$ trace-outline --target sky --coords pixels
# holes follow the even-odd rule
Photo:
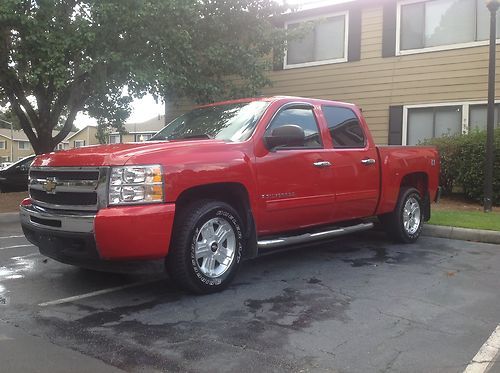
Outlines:
[[[132,102],[132,111],[131,115],[126,122],[129,123],[134,123],[143,122],[154,117],[164,114],[164,102],[155,102],[154,98],[150,95],[146,95],[141,99],[137,99]],[[80,112],[77,116],[75,120],[75,124],[78,128],[82,128],[88,125],[97,125],[96,120]]]
[[[134,123],[146,121],[160,114],[164,114],[164,102],[155,102],[154,98],[150,95],[146,95],[141,99],[134,100],[132,104],[132,112],[130,117],[128,118],[127,123]],[[348,0],[288,0],[288,4],[295,4],[303,6],[306,8],[321,6],[350,1]],[[97,125],[96,120],[80,112],[75,119],[75,124],[78,128],[82,128],[88,125]]]

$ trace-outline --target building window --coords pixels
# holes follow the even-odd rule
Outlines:
[[[343,62],[347,61],[348,27],[348,13],[345,12],[332,15],[327,15],[322,19],[304,19],[299,22],[291,22],[284,24],[287,29],[292,30],[300,26],[309,21],[319,21],[306,35],[299,39],[294,39],[287,42],[287,49],[285,55],[284,68],[290,68],[312,66],[333,63]]]
[[[77,148],[85,146],[85,140],[75,140],[74,143],[74,148]]]
[[[402,2],[398,5],[399,27],[399,42],[398,49],[400,54],[446,49],[485,44],[489,38],[489,12],[483,0],[447,0],[415,1],[411,0]],[[497,37],[500,37],[500,26],[497,22]]]
[[[483,102],[462,102],[458,103],[441,103],[421,105],[409,105],[404,107],[403,118],[402,144],[407,145],[415,145],[420,143],[427,139],[449,135],[454,135],[476,130],[485,130],[487,121],[487,105]],[[496,128],[500,128],[500,103],[495,104],[495,115],[494,122]]]
[[[64,143],[58,143],[56,149],[59,150],[64,150],[66,147]]]
[[[116,144],[121,143],[121,135],[119,134],[111,134],[113,135],[109,135],[109,144]]]
[[[10,157],[8,156],[0,156],[0,162],[8,162],[10,161]]]
[[[135,134],[135,142],[144,142],[149,140],[152,136],[152,134]]]
[[[21,150],[29,150],[30,148],[30,142],[28,141],[19,141],[18,144],[18,149]]]
[[[7,149],[7,142],[5,141],[0,141],[0,150],[4,150]]]
[[[322,108],[332,138],[333,144],[335,148],[364,148],[366,144],[365,136],[363,130],[355,113],[350,109],[342,107],[324,106]]]
[[[481,104],[479,105],[470,105],[469,114],[469,127],[471,131],[476,129],[481,130],[486,130],[487,122],[487,104]],[[500,114],[500,104],[496,104],[495,107],[494,123],[496,128],[500,127],[500,120],[499,122]]]

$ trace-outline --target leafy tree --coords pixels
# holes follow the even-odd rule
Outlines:
[[[269,83],[265,73],[269,54],[273,47],[284,40],[284,32],[273,27],[272,20],[286,9],[273,0],[0,0],[0,101],[6,98],[37,154],[50,151],[69,134],[78,111],[83,111],[96,118],[101,126],[112,126],[119,130],[131,111],[129,105],[133,97],[141,97],[148,91],[157,97],[169,99],[185,97],[199,103],[221,98],[256,94],[260,88]],[[52,138],[52,132],[63,117],[64,122],[58,134]],[[122,95],[124,85],[128,87],[128,95]]]

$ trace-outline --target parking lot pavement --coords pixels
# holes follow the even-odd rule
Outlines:
[[[7,370],[0,367],[0,371],[28,371],[30,366],[37,366],[40,371],[65,372],[70,362],[78,368],[88,363],[89,371],[102,372],[121,370],[136,372],[179,371],[228,372],[276,371],[407,372],[463,372],[500,323],[499,287],[500,246],[426,237],[413,245],[395,245],[375,231],[303,249],[281,253],[245,262],[234,284],[222,293],[204,296],[194,296],[177,291],[162,274],[138,275],[105,274],[77,269],[45,258],[21,236],[19,228],[4,232],[3,225],[0,229],[0,293],[6,304],[0,306],[0,356],[9,356]],[[490,347],[488,361],[498,359]],[[50,359],[37,358],[45,349]]]

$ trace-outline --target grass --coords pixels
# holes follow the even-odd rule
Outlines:
[[[485,213],[481,211],[469,211],[447,210],[446,211],[434,209],[431,214],[431,219],[428,224],[467,228],[500,231],[500,212]]]

